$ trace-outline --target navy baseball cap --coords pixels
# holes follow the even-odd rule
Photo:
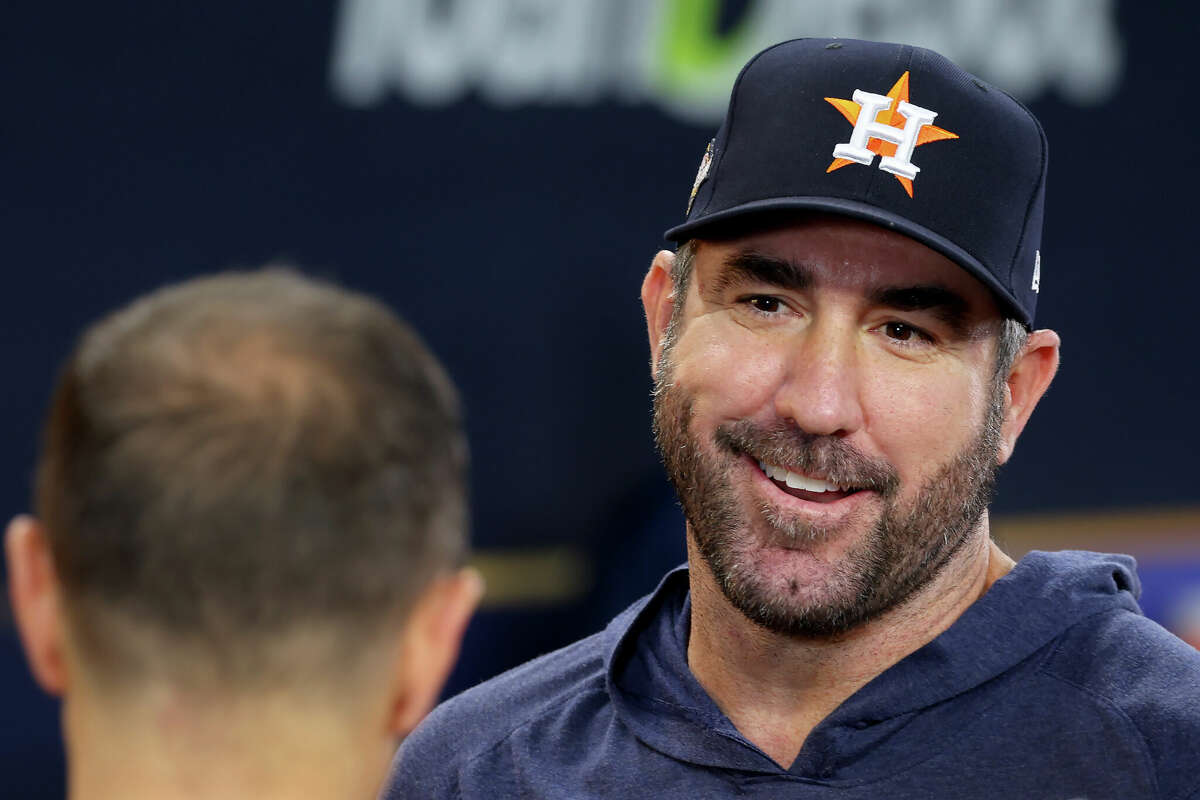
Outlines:
[[[718,226],[770,212],[812,210],[854,217],[903,233],[950,258],[991,289],[1004,309],[1029,327],[1033,321],[1040,279],[1040,248],[1047,156],[1046,136],[1033,114],[1006,93],[969,74],[936,52],[912,46],[844,39],[798,39],[777,44],[759,53],[743,68],[734,85],[725,119],[704,155],[689,202],[686,222],[667,231],[665,237],[677,243],[717,232]]]

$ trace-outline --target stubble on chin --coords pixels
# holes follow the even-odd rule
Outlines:
[[[774,633],[803,638],[828,638],[843,634],[897,606],[932,581],[972,535],[992,495],[1002,402],[995,396],[975,438],[906,500],[901,499],[898,478],[889,464],[868,458],[833,437],[815,437],[782,425],[763,427],[744,420],[717,429],[710,444],[701,441],[693,430],[694,400],[684,388],[672,382],[669,359],[657,375],[654,399],[654,432],[660,455],[682,505],[696,547],[728,600],[750,620]],[[766,500],[753,505],[738,496],[729,478],[742,454],[827,475],[842,483],[872,487],[884,506],[874,520],[852,519],[843,524],[825,527],[791,516]],[[865,528],[847,552],[836,561],[823,563],[819,581],[772,567],[772,551],[782,547],[815,552],[823,542],[846,534],[850,525]]]

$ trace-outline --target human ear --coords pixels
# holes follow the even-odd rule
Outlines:
[[[60,587],[44,528],[33,516],[16,516],[9,524],[4,538],[9,580],[9,593],[15,621],[31,671],[38,684],[48,693],[58,696],[66,691],[68,684],[63,635],[64,625],[60,602]]]
[[[399,661],[395,669],[396,683],[389,720],[390,732],[397,737],[407,735],[433,707],[444,684],[457,659],[466,627],[478,604],[484,590],[483,579],[474,568],[464,568],[454,573],[436,578],[418,600],[406,623]]]
[[[641,297],[646,316],[651,356],[652,374],[656,374],[664,338],[672,316],[674,303],[673,284],[671,272],[675,262],[675,254],[663,249],[656,254],[642,284]]]
[[[1060,337],[1052,330],[1038,330],[1029,334],[1026,343],[1010,370],[1006,383],[1006,400],[998,459],[998,464],[1004,464],[1011,456],[1017,440],[1036,405],[1050,385],[1059,365]]]

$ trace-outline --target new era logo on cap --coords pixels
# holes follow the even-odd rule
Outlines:
[[[1032,322],[1039,285],[1034,275],[1041,233],[1047,153],[1044,133],[1034,117],[1013,98],[977,79],[934,52],[905,45],[849,40],[799,39],[766,48],[746,65],[735,83],[726,117],[706,152],[689,201],[686,220],[665,234],[674,242],[714,234],[717,227],[770,212],[811,210],[853,216],[904,233],[949,257],[990,288],[1010,313],[1028,326]]]

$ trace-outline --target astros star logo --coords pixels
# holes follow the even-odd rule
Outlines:
[[[854,127],[849,142],[839,144],[833,149],[834,160],[827,170],[827,174],[853,163],[870,165],[877,153],[881,158],[879,168],[895,175],[909,196],[913,198],[913,180],[921,169],[911,162],[914,148],[935,141],[960,138],[956,134],[931,124],[938,113],[909,103],[909,72],[905,71],[885,96],[855,89],[852,100],[825,97]]]

